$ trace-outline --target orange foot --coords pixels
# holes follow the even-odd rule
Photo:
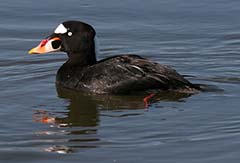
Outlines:
[[[154,92],[153,94],[152,92],[151,94],[147,96],[143,99],[145,109],[146,107],[147,109],[150,103],[149,101],[150,101],[153,96],[155,96]]]

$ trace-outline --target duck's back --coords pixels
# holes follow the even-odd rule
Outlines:
[[[63,65],[58,72],[57,77],[57,83],[62,86],[72,89],[80,91],[86,91],[94,93],[107,94],[124,94],[133,92],[138,91],[142,91],[154,89],[157,89],[161,91],[168,91],[195,92],[199,89],[194,85],[185,79],[173,69],[167,66],[156,63],[136,55],[122,55],[108,58],[100,61],[96,64],[87,67],[81,68],[82,67],[76,68],[78,67],[67,68]]]

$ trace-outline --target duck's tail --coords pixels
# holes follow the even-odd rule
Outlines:
[[[200,91],[207,92],[222,92],[225,90],[218,88],[218,87],[214,85],[200,84],[193,84],[194,88]]]

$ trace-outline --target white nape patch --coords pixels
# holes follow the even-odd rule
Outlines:
[[[63,34],[67,32],[67,28],[62,24],[58,25],[59,26],[55,29],[54,33],[57,34]]]
[[[96,35],[94,38],[95,51],[96,57],[98,57],[99,51],[99,44],[98,37]]]
[[[72,36],[72,32],[68,32],[68,35],[69,37]]]

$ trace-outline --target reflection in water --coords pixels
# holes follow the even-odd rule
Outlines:
[[[100,141],[97,131],[100,120],[99,116],[119,117],[132,116],[136,116],[140,113],[133,113],[119,112],[122,114],[115,116],[114,111],[124,110],[145,109],[146,105],[145,101],[147,98],[147,102],[151,104],[161,100],[168,101],[182,101],[182,99],[190,96],[192,94],[174,93],[170,93],[168,92],[159,94],[146,92],[144,93],[140,93],[137,95],[120,96],[100,95],[90,95],[72,91],[61,88],[57,88],[57,92],[59,97],[69,100],[69,105],[66,112],[57,113],[56,117],[56,113],[43,110],[38,110],[35,112],[33,117],[34,121],[44,123],[50,124],[51,131],[44,131],[36,133],[39,135],[52,135],[51,139],[56,143],[50,147],[45,148],[44,151],[50,152],[63,153],[69,153],[73,152],[77,149],[88,148],[96,148]],[[58,144],[59,140],[55,137],[60,135],[64,138],[65,143],[60,141],[60,145]],[[105,114],[100,113],[100,112],[105,110]],[[107,113],[106,115],[106,111],[110,111]],[[66,134],[67,136],[67,142],[66,139]],[[51,130],[58,130],[54,131]]]
[[[72,149],[66,146],[52,146],[54,147],[49,147],[44,149],[45,152],[55,152],[61,154],[73,153],[72,152],[74,151]]]
[[[67,124],[69,126],[80,126],[84,127],[97,126],[99,121],[99,113],[97,109],[97,104],[93,102],[92,101],[90,96],[77,96],[77,95],[62,91],[58,91],[58,93],[59,97],[67,99],[69,99],[70,103],[70,104],[68,107],[68,112],[65,118],[56,118],[57,123],[58,122]]]

